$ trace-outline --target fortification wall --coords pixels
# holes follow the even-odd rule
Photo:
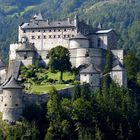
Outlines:
[[[38,95],[40,94],[32,94],[26,93],[25,95],[24,93],[23,99],[24,107],[30,106],[30,105],[34,104],[38,104],[39,105],[43,103],[45,103],[49,100],[49,96],[48,93],[44,94],[45,93]],[[68,98],[69,97],[70,99],[73,88],[72,87],[70,88],[64,89],[57,91],[58,96],[63,97],[67,97]]]

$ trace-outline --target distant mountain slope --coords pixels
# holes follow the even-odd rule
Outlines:
[[[122,47],[126,49],[131,48],[131,49],[136,51],[138,56],[140,56],[140,21],[140,1],[138,0],[69,0],[29,0],[0,0],[0,51],[4,54],[8,52],[9,43],[17,40],[17,26],[23,21],[27,21],[31,16],[40,11],[42,12],[43,16],[52,20],[59,19],[63,19],[67,17],[72,17],[77,13],[81,19],[88,20],[89,20],[92,25],[97,26],[99,22],[100,23],[102,24],[103,28],[114,28],[117,32],[120,38],[118,47]]]

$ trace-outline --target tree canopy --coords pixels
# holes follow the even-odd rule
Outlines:
[[[49,68],[51,71],[55,71],[56,70],[60,71],[60,81],[62,81],[63,77],[63,72],[66,71],[70,71],[71,69],[70,54],[68,49],[61,46],[57,46],[57,47],[51,49],[49,53]]]

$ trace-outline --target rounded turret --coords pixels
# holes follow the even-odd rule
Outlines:
[[[19,84],[12,75],[8,80],[4,86],[3,84],[3,107],[2,111],[3,115],[2,120],[7,121],[9,123],[14,123],[19,119],[21,118],[23,107],[22,99],[23,95],[22,92],[22,88]]]
[[[79,32],[80,33],[76,33],[78,34],[72,38],[70,38],[70,49],[81,48],[89,48],[89,39],[85,36]]]

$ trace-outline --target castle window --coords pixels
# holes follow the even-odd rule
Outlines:
[[[70,36],[71,35],[66,36],[69,38]]]
[[[58,38],[60,38],[60,35],[58,35]]]
[[[102,40],[98,39],[98,47],[102,46],[101,45],[101,41]]]
[[[44,34],[44,39],[46,39],[46,36]]]
[[[48,31],[51,32],[51,30]]]
[[[35,36],[30,37],[33,39],[35,39]]]
[[[51,38],[51,35],[49,35],[49,38]]]
[[[66,35],[64,35],[64,38],[66,38]]]
[[[71,36],[74,37],[74,35]]]
[[[64,31],[67,31],[65,28]]]
[[[27,59],[27,55],[28,54],[24,53],[24,59]]]
[[[58,33],[59,32],[62,30],[58,29]]]
[[[74,28],[71,30],[74,31]]]
[[[40,36],[38,36],[38,39],[40,39]]]
[[[54,35],[54,38],[56,38],[56,35]]]
[[[46,32],[45,29],[44,32]]]
[[[23,32],[26,33],[25,29]]]
[[[6,106],[7,106],[7,104],[3,105]]]
[[[37,31],[40,32],[40,30]]]
[[[86,74],[83,76],[88,76]]]
[[[34,30],[31,31],[34,32]]]
[[[56,31],[54,28],[54,33]]]
[[[15,104],[15,106],[18,106],[18,104]]]
[[[46,56],[46,59],[50,58],[49,57],[48,53]]]

